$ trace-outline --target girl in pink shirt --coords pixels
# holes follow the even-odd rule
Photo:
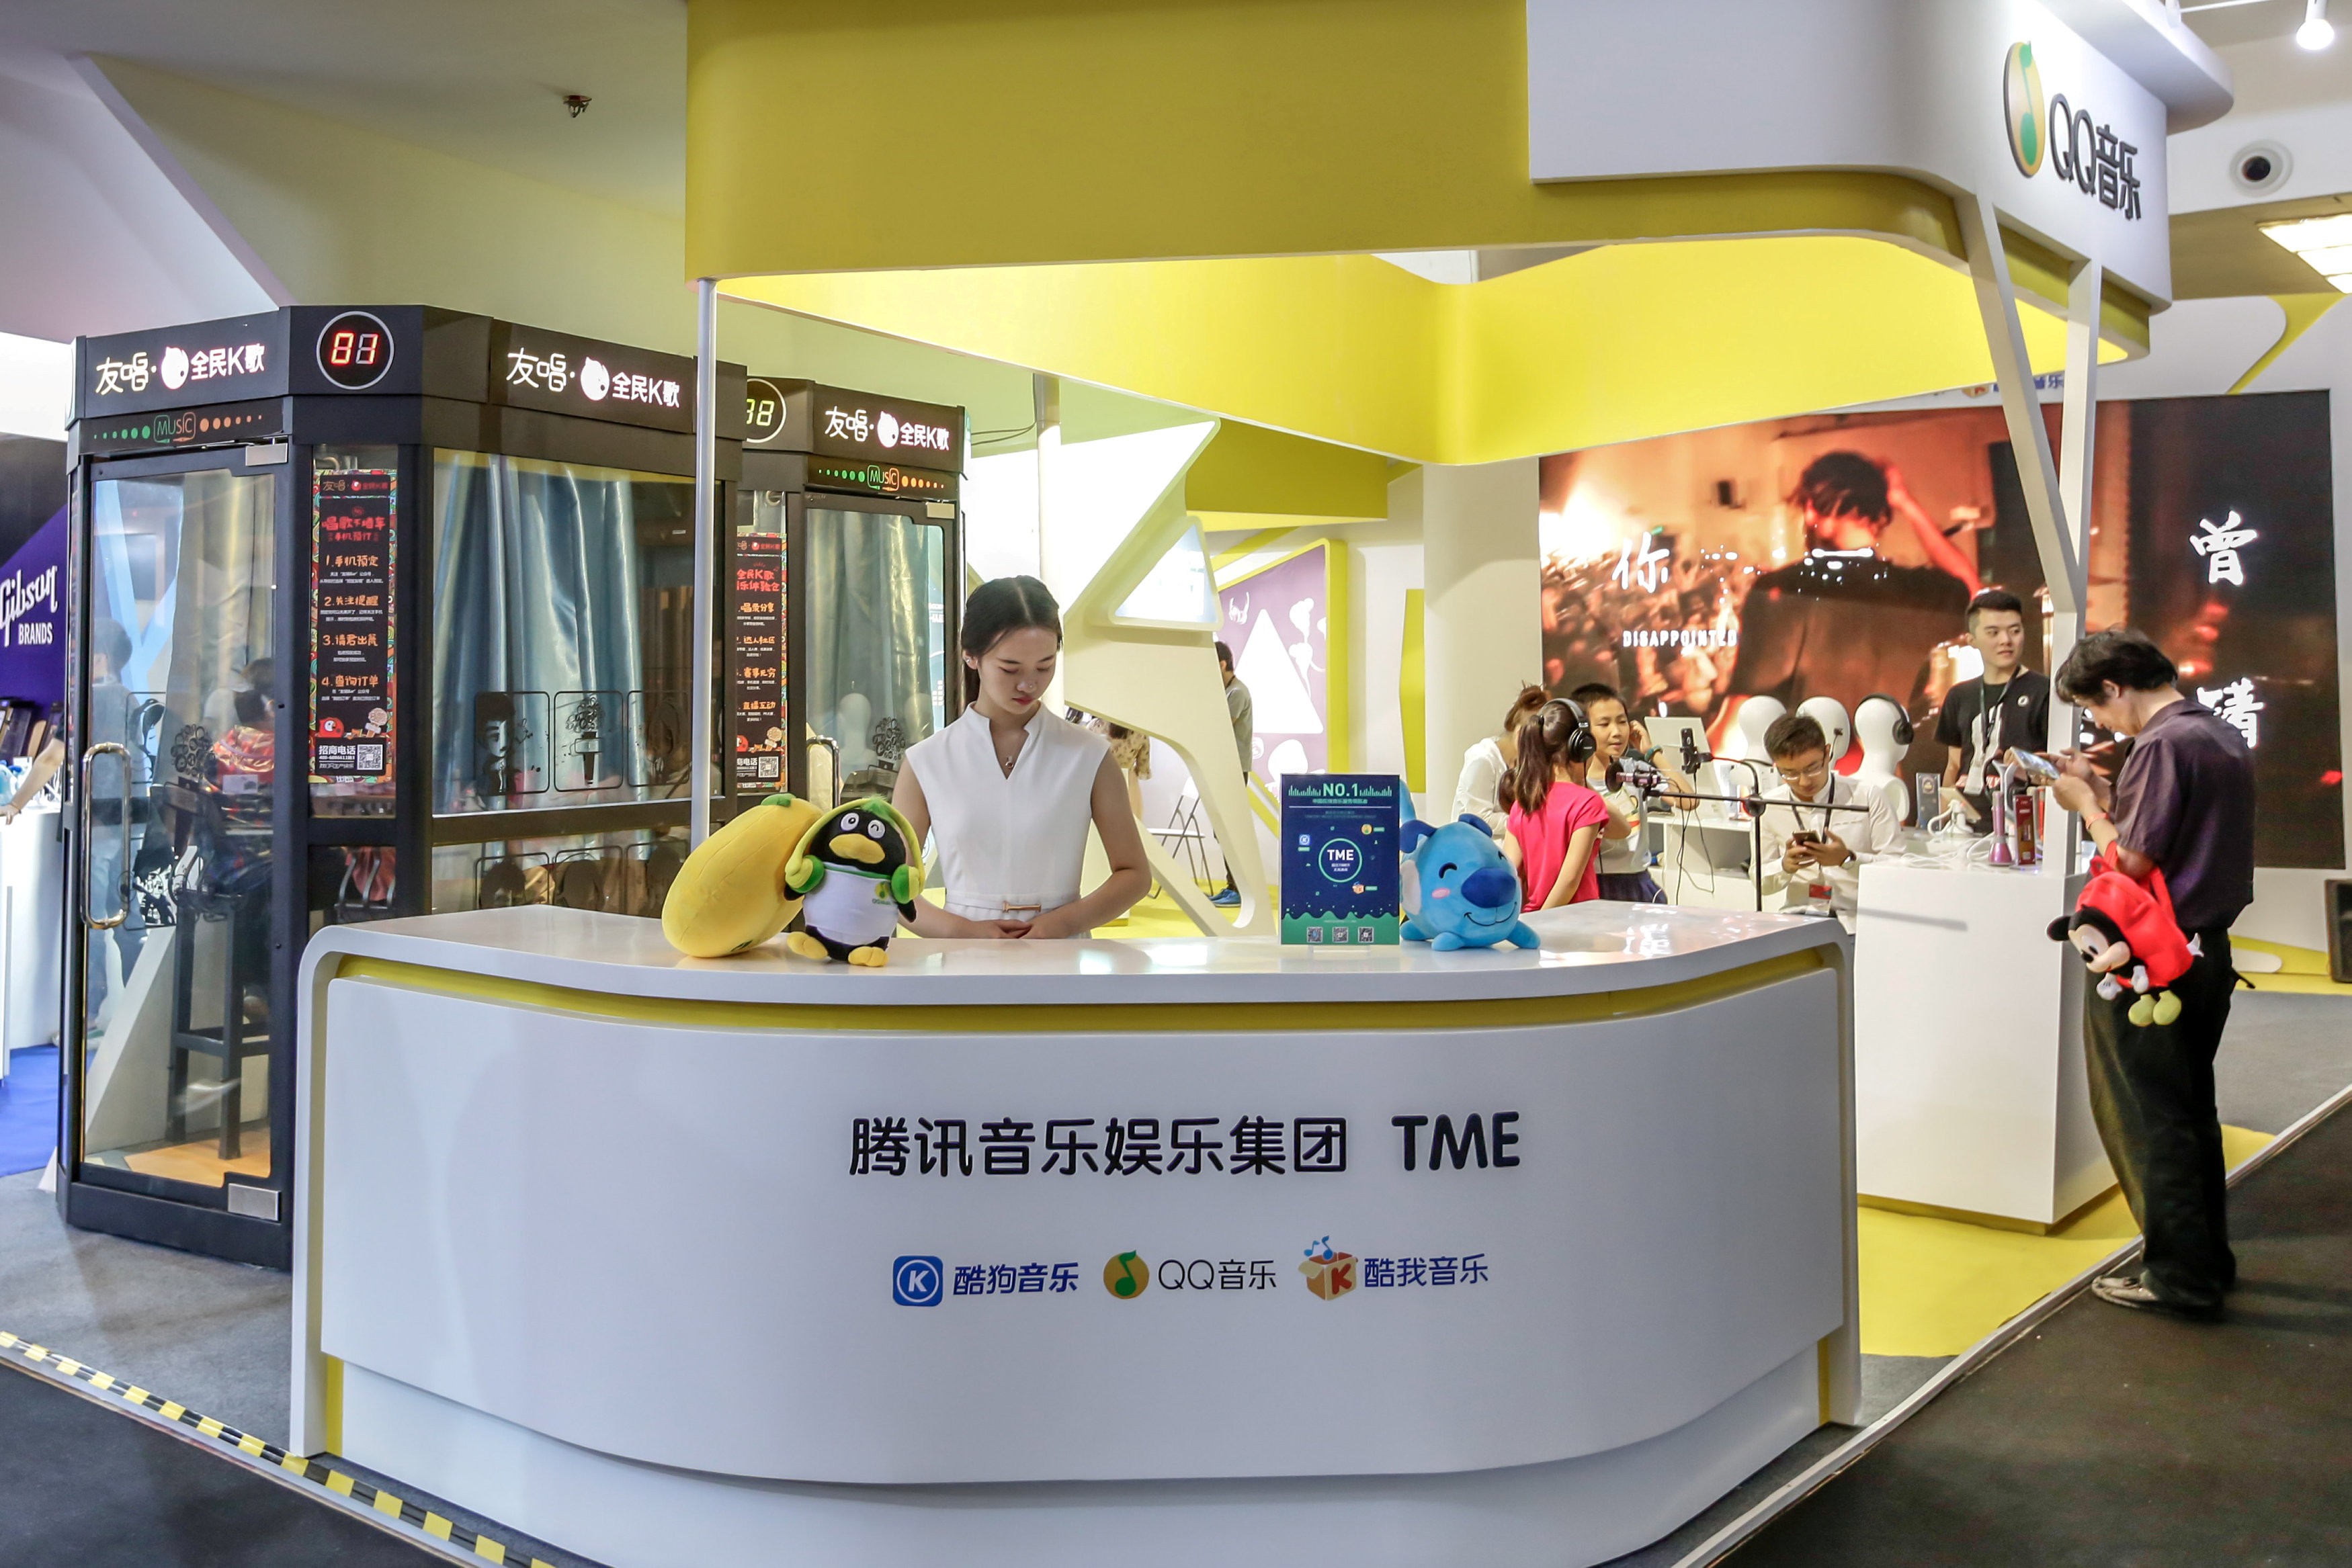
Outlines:
[[[1497,799],[1508,810],[1503,851],[1519,873],[1526,913],[1598,898],[1598,841],[1609,818],[1605,801],[1581,780],[1594,747],[1585,714],[1572,701],[1555,698],[1521,721],[1516,737],[1517,762],[1502,780]]]

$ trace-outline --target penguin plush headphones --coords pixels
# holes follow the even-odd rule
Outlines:
[[[1915,730],[1905,705],[1890,695],[1883,693],[1874,693],[1863,700],[1864,705],[1873,701],[1884,702],[1894,707],[1897,715],[1892,737],[1895,745],[1905,749],[1911,746],[1915,738]]]

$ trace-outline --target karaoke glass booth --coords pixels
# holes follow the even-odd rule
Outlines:
[[[903,750],[951,721],[963,706],[958,640],[963,579],[959,479],[965,438],[963,411],[780,378],[753,377],[747,383],[740,482],[733,497],[726,625],[723,742],[736,801],[752,801],[784,788],[821,802],[891,792]]]
[[[304,942],[327,924],[532,902],[653,915],[687,850],[693,570],[692,361],[427,308],[299,308],[79,342],[70,439],[75,527],[68,1072],[58,1201],[72,1224],[284,1269],[290,1260],[293,986]],[[719,476],[730,486],[740,469],[741,370],[721,366]]]

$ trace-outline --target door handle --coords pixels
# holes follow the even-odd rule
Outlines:
[[[87,747],[80,759],[78,780],[81,793],[80,820],[85,855],[89,854],[93,829],[90,776],[93,760],[101,753],[112,753],[123,758],[126,790],[121,804],[121,864],[119,868],[119,912],[110,919],[93,919],[86,903],[82,915],[84,925],[92,930],[112,930],[127,922],[131,894],[131,801],[129,796],[131,760],[127,747],[115,743],[100,742]]]

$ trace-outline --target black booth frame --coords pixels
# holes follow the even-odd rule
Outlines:
[[[396,852],[393,915],[423,915],[430,904],[432,847],[488,838],[515,839],[688,824],[689,799],[436,817],[430,795],[434,552],[428,488],[437,448],[672,475],[692,485],[694,437],[685,434],[428,396],[287,396],[283,465],[247,465],[244,454],[273,444],[258,442],[148,454],[81,455],[73,473],[68,712],[73,727],[67,807],[70,848],[64,909],[66,1089],[59,1101],[58,1207],[68,1225],[283,1270],[291,1268],[296,1094],[295,1039],[300,955],[309,939],[309,863],[314,848],[386,846]],[[89,735],[86,641],[90,587],[89,517],[96,481],[210,470],[276,474],[273,635],[278,652],[272,701],[277,758],[272,782],[269,1178],[231,1180],[277,1195],[276,1221],[229,1212],[226,1185],[208,1186],[84,1163],[87,906],[90,848],[79,830],[80,758]],[[395,709],[395,810],[381,817],[315,817],[310,814],[307,631],[315,454],[319,446],[385,445],[397,449]],[[722,505],[740,476],[740,443],[721,439],[717,480]],[[724,637],[723,594],[713,629]],[[714,813],[728,809],[723,789],[713,798]]]

